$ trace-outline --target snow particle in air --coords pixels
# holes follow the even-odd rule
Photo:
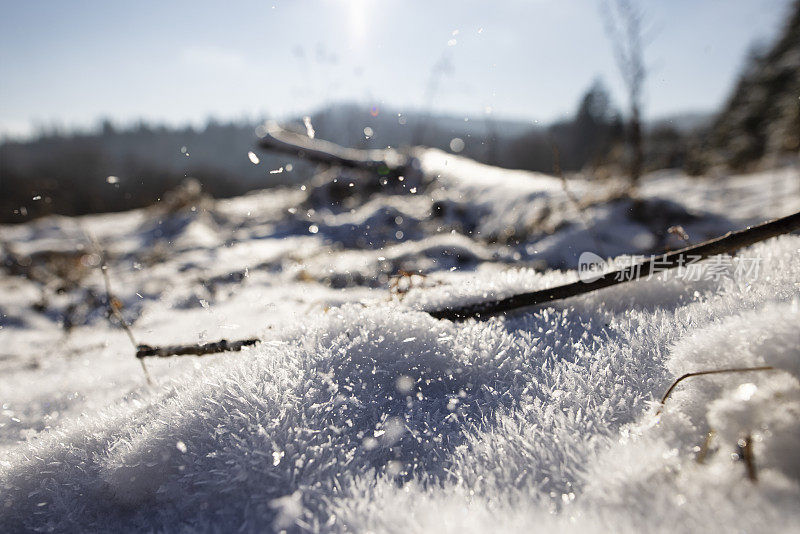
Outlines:
[[[756,392],[757,392],[758,388],[755,384],[751,383],[746,383],[739,386],[736,392],[736,398],[743,401],[749,401]]]
[[[415,382],[413,378],[406,375],[402,375],[396,379],[395,386],[400,393],[405,394],[409,393],[413,387]]]
[[[398,461],[393,460],[388,462],[386,468],[387,474],[395,476],[400,474],[404,465]]]
[[[451,140],[449,145],[452,152],[457,153],[461,152],[464,149],[465,145],[464,141],[460,138],[456,137]]]
[[[109,176],[106,178],[106,182],[109,184],[115,184],[119,183],[119,178],[116,176],[115,176],[111,175],[113,176]]]
[[[186,453],[188,449],[187,448],[186,444],[182,441],[177,441],[176,444],[176,448],[182,453]]]
[[[313,224],[311,225],[310,225],[308,229],[311,234],[315,234],[318,233],[319,229],[319,228],[317,225]]]
[[[253,152],[252,151],[248,151],[247,155],[248,155],[249,160],[255,165],[259,164],[260,160],[257,155]]]
[[[374,132],[372,128],[368,126],[363,129],[364,136],[368,139],[371,138],[374,134]]]

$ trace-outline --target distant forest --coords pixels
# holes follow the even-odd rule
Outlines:
[[[264,153],[255,148],[257,122],[219,122],[211,119],[203,128],[170,128],[142,123],[122,128],[103,120],[93,132],[42,131],[33,140],[4,142],[0,147],[0,222],[13,224],[51,213],[73,215],[124,210],[151,205],[189,176],[198,180],[207,193],[215,197],[237,196],[251,190],[306,181],[314,170],[302,162],[287,160],[285,156]],[[552,173],[556,164],[565,172],[584,171],[602,177],[621,156],[624,135],[621,117],[601,82],[595,82],[578,102],[574,116],[544,128],[520,121],[499,120],[487,115],[478,119],[430,115],[422,113],[406,114],[351,104],[332,105],[310,115],[317,137],[351,147],[368,148],[426,146],[449,151],[453,138],[463,139],[462,155],[491,165]],[[651,126],[648,132],[648,168],[682,167],[685,163],[688,139],[702,121],[692,117]],[[247,155],[252,150],[261,161],[256,166]],[[302,117],[292,122],[302,125]]]

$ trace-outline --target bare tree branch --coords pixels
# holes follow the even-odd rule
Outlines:
[[[628,94],[628,102],[629,106],[627,135],[630,148],[629,177],[634,187],[642,175],[644,156],[641,121],[642,95],[647,72],[643,58],[642,11],[630,0],[614,0],[613,3],[607,0],[604,11],[606,30],[614,50],[615,58]]]

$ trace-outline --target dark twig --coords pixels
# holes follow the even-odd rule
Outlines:
[[[700,260],[714,255],[732,252],[770,238],[800,229],[800,212],[777,219],[736,232],[731,232],[721,237],[652,258],[648,260],[607,273],[590,282],[578,281],[557,287],[519,294],[502,299],[434,310],[425,310],[436,319],[448,319],[454,321],[464,320],[470,318],[482,318],[501,313],[560,300],[584,294],[649,275],[658,271],[688,265],[688,260]]]
[[[223,339],[219,341],[205,344],[181,345],[154,347],[142,344],[137,346],[136,357],[141,361],[147,357],[166,357],[184,355],[203,355],[224,352],[234,352],[241,351],[243,347],[255,345],[261,340],[255,338],[236,341],[230,341]]]
[[[655,415],[659,415],[663,409],[664,405],[677,385],[684,380],[692,377],[708,375],[731,373],[740,373],[773,370],[775,369],[771,366],[760,366],[756,367],[748,367],[734,368],[710,370],[688,373],[681,376],[673,382],[664,395],[661,400],[661,405]]]

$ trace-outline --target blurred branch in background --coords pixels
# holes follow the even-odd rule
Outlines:
[[[315,163],[333,166],[370,171],[379,174],[402,173],[409,163],[409,159],[396,151],[388,150],[362,150],[343,147],[331,142],[314,138],[283,129],[276,125],[265,130],[259,140],[259,146],[263,149],[288,155]]]
[[[641,117],[642,117],[642,96],[647,73],[644,61],[643,52],[642,24],[643,16],[641,9],[631,0],[609,0],[605,2],[603,11],[608,35],[614,50],[615,58],[627,91],[628,104],[627,137],[629,145],[629,153],[628,172],[632,185],[636,185],[642,175],[644,158]]]

